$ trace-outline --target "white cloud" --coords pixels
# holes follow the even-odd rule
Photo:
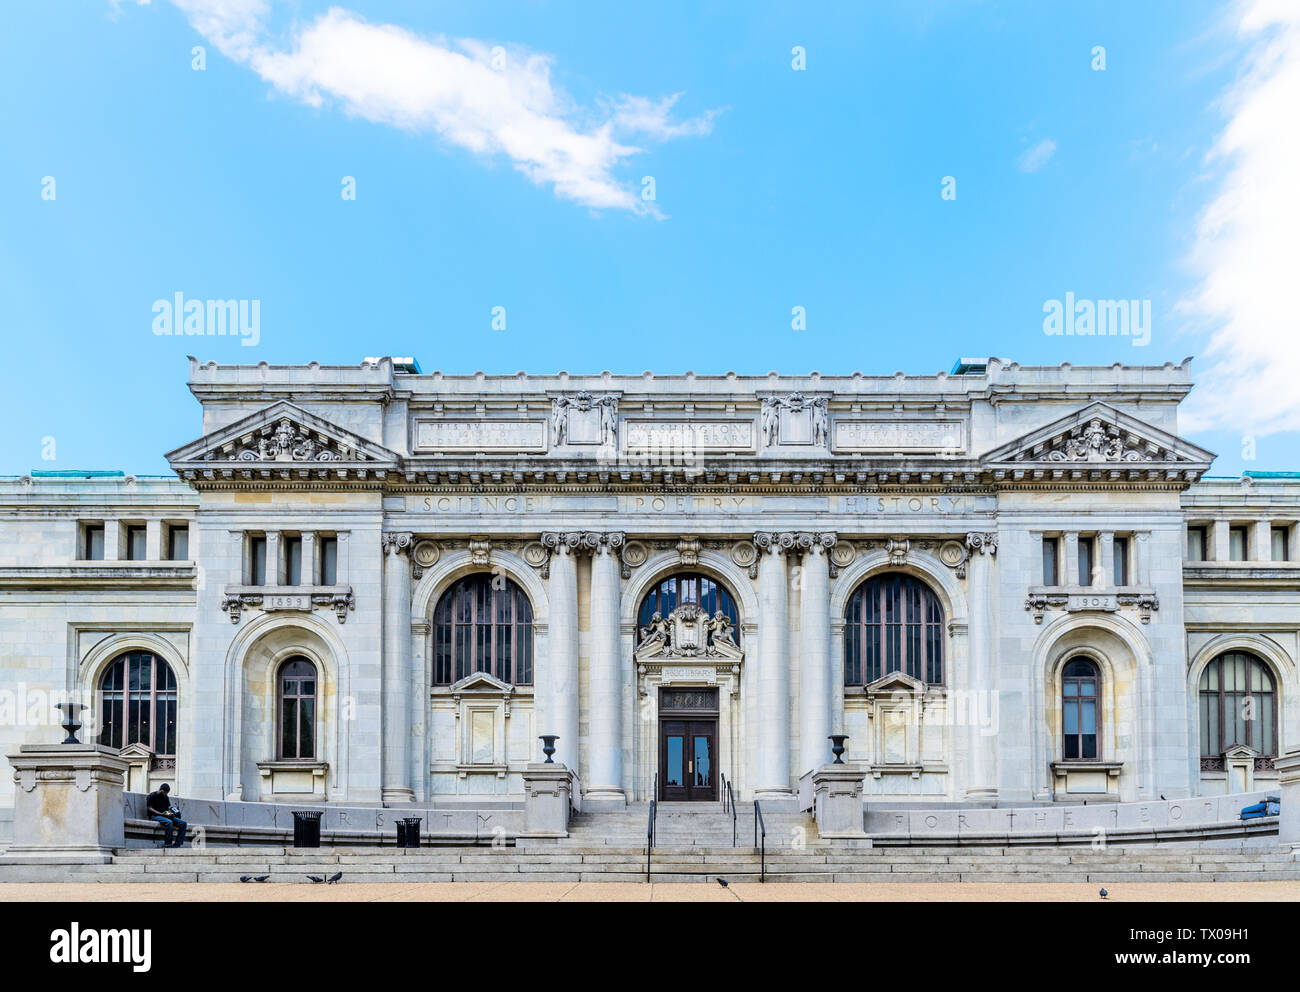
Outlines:
[[[1048,138],[1041,141],[1023,153],[1019,160],[1019,168],[1025,172],[1035,172],[1048,162],[1056,152],[1057,144],[1055,140]]]
[[[1300,7],[1291,0],[1248,0],[1235,7],[1239,34],[1251,43],[1244,72],[1222,101],[1230,119],[1211,150],[1210,161],[1224,171],[1216,195],[1198,220],[1191,260],[1200,278],[1195,293],[1181,305],[1183,311],[1211,329],[1205,356],[1209,361],[1184,409],[1184,429],[1231,429],[1254,435],[1300,429],[1300,316],[1295,295],[1300,232],[1300,130],[1296,126],[1300,97]]]
[[[172,0],[199,32],[227,56],[249,66],[281,93],[315,107],[337,105],[351,115],[418,133],[434,133],[447,142],[486,157],[504,155],[534,183],[551,186],[559,196],[590,207],[622,209],[658,215],[656,208],[614,174],[621,162],[643,150],[631,142],[639,136],[652,141],[709,133],[716,111],[678,123],[668,116],[680,93],[658,101],[626,95],[601,115],[577,105],[551,82],[552,58],[517,47],[496,47],[474,39],[427,39],[396,25],[371,24],[353,12],[335,7],[295,33],[289,45],[277,48],[268,41],[266,0]]]

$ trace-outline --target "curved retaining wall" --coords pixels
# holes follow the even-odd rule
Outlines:
[[[864,827],[875,844],[1036,844],[1146,841],[1235,837],[1277,834],[1277,816],[1241,821],[1240,810],[1278,793],[1277,789],[1232,795],[1142,802],[979,809],[905,809],[874,810],[867,804]]]

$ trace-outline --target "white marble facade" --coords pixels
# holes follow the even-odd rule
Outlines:
[[[715,763],[743,797],[790,795],[808,770],[830,760],[829,734],[848,734],[846,759],[864,771],[867,799],[927,802],[1175,798],[1269,786],[1272,755],[1299,744],[1300,477],[1202,480],[1214,456],[1177,435],[1177,407],[1192,385],[1190,367],[1027,367],[997,360],[940,376],[443,375],[385,358],[350,367],[191,364],[190,385],[204,412],[194,440],[168,454],[174,478],[44,473],[0,480],[0,644],[4,750],[56,739],[41,703],[70,692],[95,707],[106,669],[126,652],[150,652],[175,674],[175,763],[129,748],[134,783],[170,780],[181,796],[285,801],[478,803],[521,799],[523,766],[540,758],[539,734],[558,734],[557,758],[576,768],[587,798],[616,802],[648,799],[660,762],[662,703],[670,689],[705,689],[716,703]],[[847,609],[861,583],[893,573],[917,579],[938,602],[938,679],[888,671],[846,686]],[[479,574],[521,594],[531,615],[531,678],[502,679],[492,671],[437,677],[438,603],[459,581]],[[1271,674],[1275,729],[1249,746],[1202,754],[1199,686],[1204,668],[1228,651],[1257,657]],[[1097,754],[1071,762],[1063,752],[1063,668],[1080,657],[1095,665]],[[736,622],[686,609],[646,627],[640,605],[666,577],[688,573],[714,581],[731,595]],[[318,684],[309,758],[283,753],[278,675],[291,657],[308,661]],[[1056,548],[1059,575],[1044,575],[1044,541]],[[1077,581],[1080,554],[1092,562],[1086,585]]]

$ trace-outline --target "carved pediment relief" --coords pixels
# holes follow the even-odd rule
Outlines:
[[[380,472],[397,467],[399,458],[397,454],[286,401],[281,401],[167,454],[168,459],[177,473],[191,477],[217,469],[254,471],[285,468],[300,469],[309,467],[327,469],[360,468]]]
[[[743,654],[736,643],[734,629],[729,618],[720,610],[711,616],[696,603],[686,603],[673,610],[666,618],[655,612],[648,625],[640,629],[635,656],[638,660],[659,659],[740,659]]]
[[[1099,401],[989,452],[980,459],[986,466],[1016,468],[1028,466],[1048,468],[1066,468],[1111,466],[1117,468],[1171,468],[1206,471],[1215,455]]]

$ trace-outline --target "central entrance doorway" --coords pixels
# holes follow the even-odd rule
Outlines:
[[[661,688],[659,704],[659,767],[660,799],[666,801],[711,801],[717,799],[718,692],[716,688],[706,689]]]

